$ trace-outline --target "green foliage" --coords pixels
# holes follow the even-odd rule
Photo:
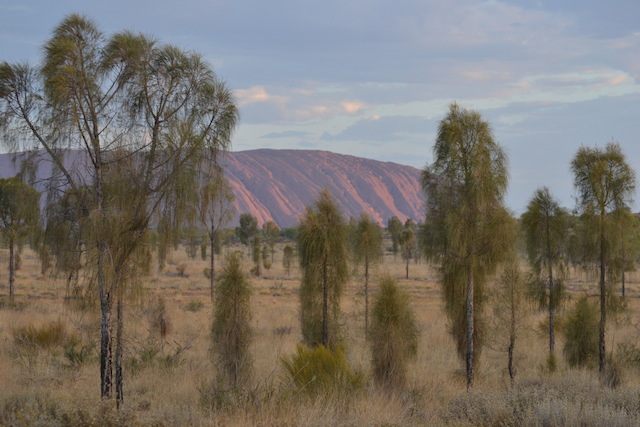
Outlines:
[[[512,384],[515,378],[517,367],[516,345],[518,336],[521,329],[526,313],[524,306],[526,291],[523,275],[518,266],[518,259],[514,259],[506,264],[501,274],[493,294],[493,300],[494,316],[492,328],[493,337],[499,349],[507,353],[508,362],[507,367]]]
[[[298,344],[296,353],[281,358],[281,364],[284,369],[285,381],[295,387],[298,392],[302,392],[309,396],[341,394],[339,395],[347,395],[363,387],[365,382],[364,375],[360,372],[353,370],[340,347],[332,350],[320,345],[311,348]]]
[[[286,240],[289,241],[293,241],[297,240],[298,228],[296,227],[289,227],[281,230],[281,237]]]
[[[255,217],[249,213],[242,213],[239,218],[239,226],[236,230],[237,235],[241,243],[245,245],[249,245],[257,231],[258,227],[258,223]]]
[[[261,260],[262,262],[261,253],[262,248],[259,234],[253,237],[253,246],[252,253],[253,257],[254,267],[252,271],[255,276],[261,276]]]
[[[252,337],[250,305],[251,285],[241,266],[239,253],[233,252],[226,259],[226,263],[217,281],[217,295],[211,331],[212,335],[213,350],[217,355],[217,359],[221,374],[229,385],[233,387],[241,387],[247,383],[252,373],[252,361],[249,349]]]
[[[345,284],[349,277],[347,261],[347,233],[345,221],[329,190],[323,189],[313,207],[307,207],[299,225],[298,244],[298,252],[303,275],[300,290],[301,307],[300,311],[303,340],[307,345],[312,346],[321,344],[334,349],[339,341],[340,298]]]
[[[564,355],[570,366],[593,366],[598,358],[599,345],[598,342],[598,309],[584,296],[578,300],[574,306],[567,314],[563,322],[564,336],[565,334]]]
[[[567,297],[567,291],[562,277],[554,278],[554,285],[552,289],[552,293],[551,298],[549,297],[548,282],[539,276],[532,275],[527,278],[526,284],[527,290],[527,296],[531,301],[535,302],[540,310],[548,310],[550,301],[552,301],[552,307],[554,311],[562,307]]]
[[[397,216],[392,216],[387,223],[387,229],[390,235],[392,243],[392,250],[395,256],[397,255],[400,245],[399,239],[401,234],[403,230],[403,227],[402,223]]]
[[[294,249],[290,245],[286,245],[283,250],[283,267],[288,276],[290,275],[292,264],[294,261]]]
[[[377,384],[389,391],[404,389],[406,381],[407,365],[409,360],[416,357],[417,352],[419,332],[416,319],[409,303],[409,294],[399,289],[392,278],[387,275],[382,278],[379,289],[374,302],[372,313],[372,322],[369,336],[371,344],[374,377]]]
[[[19,255],[23,241],[39,226],[40,210],[39,201],[41,196],[35,189],[24,182],[18,176],[7,178],[0,178],[0,232],[9,245],[9,294],[12,299],[14,291],[15,271],[19,269]],[[16,247],[19,251],[15,253]]]
[[[567,252],[569,220],[569,216],[565,209],[561,208],[557,201],[552,197],[547,186],[537,190],[528,205],[527,210],[522,216],[521,224],[524,231],[528,260],[537,275],[543,275],[547,277],[555,272],[556,277],[562,274],[567,261]]]
[[[270,255],[269,254],[269,249],[267,245],[264,245],[261,250],[262,264],[266,271],[270,269],[272,264]]]
[[[635,173],[627,162],[618,143],[610,142],[604,149],[580,147],[570,166],[574,176],[574,187],[578,194],[578,209],[582,213],[581,220],[583,224],[583,238],[587,242],[584,246],[589,249],[585,256],[598,263],[600,272],[599,285],[600,300],[599,345],[599,372],[604,373],[606,362],[606,342],[605,338],[606,328],[607,300],[606,272],[611,266],[618,242],[613,240],[620,237],[613,231],[622,224],[624,216],[615,213],[627,210],[635,189]]]
[[[191,301],[184,306],[184,310],[190,312],[197,312],[204,308],[204,303],[201,301]]]
[[[36,69],[20,64],[2,64],[0,75],[0,111],[3,121],[0,131],[12,150],[37,152],[52,165],[49,200],[54,201],[64,197],[61,188],[71,195],[72,221],[61,221],[89,271],[83,276],[101,308],[101,392],[103,398],[111,398],[114,384],[118,402],[122,399],[120,376],[112,373],[121,369],[122,308],[127,297],[134,296],[142,275],[148,273],[151,265],[148,238],[149,223],[158,223],[160,258],[163,266],[167,245],[175,242],[176,231],[191,220],[191,205],[197,193],[199,171],[204,153],[214,154],[229,147],[238,116],[233,94],[199,55],[136,33],[124,31],[106,37],[94,22],[78,14],[70,14],[63,19],[44,44],[42,66]],[[65,159],[70,148],[81,148],[82,174],[72,169],[78,162]]]
[[[374,264],[378,262],[382,259],[382,231],[379,225],[371,219],[366,212],[362,212],[361,216],[356,225],[354,244],[354,261],[359,263]]]

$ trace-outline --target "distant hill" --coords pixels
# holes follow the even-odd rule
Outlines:
[[[375,220],[385,225],[388,219],[395,215],[404,222],[408,217],[418,222],[424,220],[424,198],[419,181],[420,171],[412,167],[324,151],[259,149],[255,150],[226,153],[220,157],[226,176],[235,192],[237,214],[248,212],[255,216],[260,224],[272,219],[282,228],[296,225],[305,207],[313,202],[322,188],[327,187],[337,200],[345,216],[358,218],[364,210]],[[9,154],[0,154],[0,177],[7,177],[16,174]],[[50,165],[45,163],[37,175],[44,177],[50,173]]]
[[[417,221],[424,221],[424,198],[419,181],[420,171],[412,167],[324,151],[259,149],[255,150],[228,153],[221,160],[227,178],[230,182],[236,195],[238,213],[249,212],[258,218],[260,224],[272,218],[281,228],[296,225],[306,205],[313,203],[322,188],[327,187],[337,199],[345,216],[358,218],[364,210],[375,220],[384,225],[391,216],[398,216],[403,222],[409,217]]]

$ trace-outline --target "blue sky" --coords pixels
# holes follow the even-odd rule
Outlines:
[[[234,151],[261,148],[321,149],[421,167],[432,160],[432,146],[437,126],[452,101],[477,110],[492,124],[495,136],[509,154],[511,176],[507,205],[520,215],[536,188],[545,185],[568,208],[575,207],[569,163],[580,146],[603,146],[612,139],[620,143],[631,165],[640,171],[640,4],[637,0],[534,1],[414,0],[385,1],[377,0],[262,0],[104,1],[60,0],[56,1],[0,0],[0,60],[39,62],[42,43],[65,15],[75,12],[90,16],[107,35],[127,28],[202,54],[236,93],[242,118],[233,142]]]

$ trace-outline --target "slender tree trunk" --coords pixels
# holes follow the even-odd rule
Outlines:
[[[9,239],[9,293],[10,301],[13,301],[14,295],[15,270],[15,268],[14,240],[11,236]]]
[[[322,276],[323,296],[323,303],[322,326],[322,343],[324,347],[328,348],[329,341],[328,322],[328,290],[327,275],[328,261],[326,253],[323,260],[322,269],[323,278]]]
[[[407,257],[406,262],[406,272],[405,277],[408,281],[409,277],[409,268],[410,258]]]
[[[606,360],[605,343],[606,313],[606,300],[605,277],[605,262],[604,231],[601,225],[600,246],[600,309],[599,338],[599,372],[604,374]]]
[[[516,317],[515,296],[512,288],[510,309],[511,313],[510,324],[509,336],[508,357],[508,368],[511,385],[513,388],[515,376],[514,361],[514,353],[516,342]]]
[[[98,230],[98,235],[96,243],[97,249],[97,261],[98,290],[100,296],[101,318],[101,349],[100,360],[101,382],[101,399],[111,399],[113,382],[112,325],[111,312],[112,308],[111,291],[108,286],[105,271],[105,262],[107,254],[106,243],[101,234],[107,230]],[[95,174],[94,179],[97,203],[97,210],[100,217],[100,227],[106,226],[106,220],[102,176],[102,158],[100,150],[98,148],[95,152],[96,158]]]
[[[215,300],[214,299],[215,275],[215,252],[214,248],[215,240],[215,231],[212,225],[209,235],[211,247],[210,256],[210,293],[211,301]]]
[[[553,277],[553,257],[551,249],[550,220],[549,214],[546,217],[546,233],[547,251],[548,273],[549,309],[549,347],[550,355],[553,355],[555,350],[555,338],[554,315],[555,306],[554,295],[554,285],[555,285]]]
[[[117,302],[116,313],[117,319],[116,340],[115,363],[115,377],[116,399],[116,405],[118,410],[123,402],[124,395],[123,394],[123,368],[122,364],[123,346],[123,326],[124,322],[123,315],[123,301],[122,290],[118,288],[117,297]]]
[[[621,289],[623,299],[625,296],[625,270],[623,266],[621,276],[621,283],[622,287]]]
[[[368,251],[365,254],[365,275],[364,273],[365,281],[365,287],[364,291],[365,295],[365,336],[368,337],[368,319],[369,303],[368,292],[369,270],[369,262]]]
[[[467,328],[466,355],[466,368],[467,390],[470,390],[473,384],[474,376],[474,290],[471,269],[469,269],[467,278],[466,301],[466,324]]]
[[[113,379],[112,356],[111,323],[110,295],[106,288],[104,281],[104,273],[101,271],[102,267],[100,260],[101,256],[99,253],[99,274],[100,301],[101,311],[101,346],[100,361],[101,383],[101,399],[110,399],[112,395],[112,386]]]

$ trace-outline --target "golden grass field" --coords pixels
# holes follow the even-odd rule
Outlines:
[[[9,425],[294,425],[628,425],[640,423],[640,377],[637,363],[621,364],[621,386],[614,390],[602,386],[595,370],[569,368],[562,358],[562,335],[557,333],[558,370],[552,374],[544,370],[548,338],[539,326],[546,315],[527,303],[526,322],[519,333],[516,352],[518,370],[515,387],[511,387],[506,368],[506,354],[495,345],[483,350],[473,392],[467,393],[462,362],[457,357],[442,307],[436,272],[424,262],[410,264],[410,280],[404,280],[404,263],[387,252],[376,272],[388,271],[411,296],[411,305],[419,320],[421,332],[418,358],[410,364],[407,391],[390,396],[376,389],[371,380],[363,391],[350,396],[306,398],[292,394],[280,368],[279,358],[294,352],[300,337],[298,314],[299,271],[294,267],[289,278],[282,269],[282,247],[278,246],[273,267],[252,281],[254,379],[251,388],[221,409],[211,409],[201,403],[201,396],[217,375],[210,351],[210,328],[212,312],[207,279],[202,275],[208,261],[188,260],[184,250],[174,251],[164,271],[155,273],[146,279],[141,304],[129,304],[126,315],[125,407],[117,412],[111,402],[100,402],[98,358],[99,310],[82,310],[64,302],[65,281],[41,276],[38,259],[26,249],[16,283],[16,307],[9,307],[5,298],[0,310],[0,422]],[[364,300],[360,275],[354,275],[347,287],[342,303],[348,357],[353,366],[370,376],[370,350],[364,336]],[[60,321],[67,337],[73,337],[76,350],[85,347],[84,359],[72,364],[62,345],[27,350],[15,340],[16,332],[31,325],[37,328]],[[627,287],[629,310],[608,326],[607,351],[615,350],[620,343],[637,343],[640,286],[636,274],[630,275]],[[159,296],[163,298],[171,328],[164,341],[152,328],[151,314]],[[596,283],[584,274],[574,274],[569,283],[571,299],[564,310],[585,291],[595,295]],[[0,255],[0,296],[8,293],[5,252]],[[188,277],[178,277],[175,266],[186,262]],[[251,263],[243,247],[244,253],[247,272]],[[485,312],[491,315],[490,301]]]

